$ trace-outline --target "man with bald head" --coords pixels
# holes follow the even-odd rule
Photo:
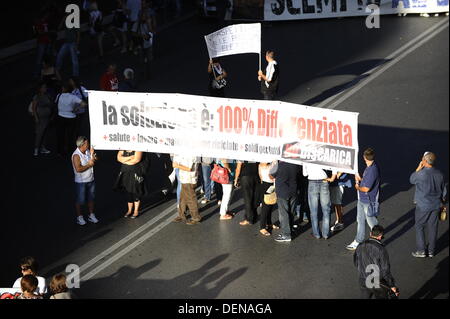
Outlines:
[[[410,183],[416,186],[415,196],[414,198],[416,205],[415,217],[416,239],[417,250],[411,254],[413,257],[420,258],[426,257],[426,247],[424,231],[427,227],[428,237],[428,257],[433,257],[435,252],[435,247],[438,231],[438,217],[440,209],[445,203],[447,192],[443,174],[434,167],[436,159],[436,155],[430,152],[426,152],[423,157],[416,170],[410,177]]]

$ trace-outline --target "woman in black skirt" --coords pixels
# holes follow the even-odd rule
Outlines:
[[[124,217],[130,217],[134,219],[138,217],[141,198],[147,194],[147,190],[145,180],[145,174],[147,169],[145,157],[142,152],[134,151],[118,151],[117,160],[122,164],[121,169],[114,188],[116,190],[125,192],[127,196],[128,210]],[[133,212],[133,206],[134,208],[134,215]]]

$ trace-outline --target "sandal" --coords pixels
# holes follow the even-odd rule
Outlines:
[[[131,212],[129,212],[128,214],[128,212],[124,215],[124,219],[125,218],[131,217],[129,216],[133,213]]]
[[[250,225],[250,222],[246,220],[242,221],[239,223],[241,226],[245,226]]]
[[[222,216],[220,216],[220,220],[230,220],[234,217],[232,215],[226,214]]]
[[[269,225],[268,227],[276,230],[280,229],[280,227],[276,225]]]
[[[131,219],[135,219],[139,217],[140,216],[139,213],[137,215],[133,214],[131,217]]]
[[[261,235],[266,236],[270,236],[271,235],[270,232],[265,229],[261,229],[260,232]]]

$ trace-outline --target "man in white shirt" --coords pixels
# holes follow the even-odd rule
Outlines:
[[[266,52],[266,60],[268,63],[265,74],[259,69],[258,75],[258,79],[261,83],[261,92],[264,96],[264,100],[274,100],[276,95],[278,91],[279,69],[278,63],[275,60],[275,53],[270,50]]]
[[[330,224],[331,202],[330,197],[329,184],[327,180],[328,176],[324,170],[316,165],[310,164],[305,164],[303,167],[303,175],[308,177],[308,202],[310,210],[312,227],[313,231],[312,236],[318,239],[323,238],[328,240],[330,233]],[[320,235],[318,214],[319,198],[323,216],[322,225],[322,236]]]
[[[181,189],[180,200],[178,210],[179,216],[173,221],[177,222],[186,221],[186,225],[193,225],[197,224],[201,221],[201,217],[199,213],[197,200],[195,192],[198,177],[197,174],[197,164],[198,162],[196,157],[190,156],[175,155],[173,159],[173,167],[179,169],[179,179],[181,183]],[[191,220],[187,221],[186,216],[186,210],[188,208],[191,216]]]

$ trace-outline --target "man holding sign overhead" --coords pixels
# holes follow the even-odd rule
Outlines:
[[[279,73],[279,68],[276,60],[275,59],[275,53],[270,50],[266,52],[266,60],[268,63],[265,74],[259,69],[258,75],[258,79],[261,83],[261,92],[264,96],[264,100],[274,100],[276,95],[278,91]]]

